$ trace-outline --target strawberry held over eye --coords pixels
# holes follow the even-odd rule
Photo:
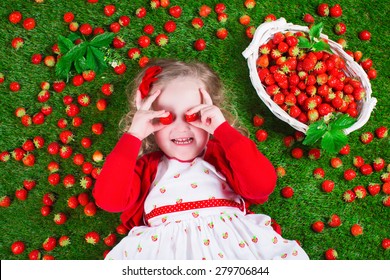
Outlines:
[[[199,118],[199,114],[198,113],[195,113],[188,115],[189,114],[185,114],[185,118],[186,122],[191,122],[195,121]]]
[[[169,114],[165,117],[160,117],[159,120],[161,124],[168,125],[172,123],[174,118],[173,119],[173,115],[170,111]]]

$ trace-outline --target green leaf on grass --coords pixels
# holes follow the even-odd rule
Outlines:
[[[74,60],[74,65],[77,72],[77,73],[81,73],[86,70],[89,70],[87,64],[87,62],[84,56],[80,58],[75,61]]]
[[[74,46],[73,41],[61,35],[59,35],[58,38],[58,46],[62,54],[64,54],[66,53]]]
[[[312,45],[308,39],[302,36],[299,36],[298,39],[298,47],[301,48],[311,48]]]
[[[347,114],[343,114],[338,117],[336,117],[336,120],[330,123],[330,129],[332,130],[336,129],[338,130],[342,130],[348,128],[356,122],[356,120]]]
[[[115,35],[114,33],[110,32],[106,32],[102,34],[100,34],[98,35],[91,40],[90,43],[91,46],[99,48],[104,47],[108,47],[109,45],[112,41]]]
[[[72,65],[72,61],[68,60],[61,59],[57,62],[55,71],[57,76],[64,79],[67,78],[70,71]]]
[[[312,145],[317,142],[317,141],[323,137],[327,130],[327,126],[324,121],[325,120],[320,120],[310,125],[306,133],[306,136],[303,142],[304,145]]]
[[[333,154],[339,152],[342,147],[346,145],[348,141],[348,137],[340,130],[330,130],[325,133],[321,142],[321,148],[328,152]]]
[[[94,64],[96,67],[96,68],[95,72],[98,74],[104,71],[107,67],[107,65],[104,59],[105,55],[101,50],[95,47],[91,46],[88,48],[87,59],[87,64],[90,65]]]
[[[321,22],[315,25],[310,28],[309,33],[310,41],[313,41],[315,37],[316,38],[319,39],[323,28],[323,23]]]

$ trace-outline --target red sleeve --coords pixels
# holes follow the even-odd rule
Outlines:
[[[103,209],[110,212],[121,212],[132,206],[137,200],[140,194],[140,189],[141,187],[139,174],[137,174],[136,168],[138,153],[142,142],[137,138],[125,132],[112,151],[107,157],[102,169],[95,183],[93,191],[93,195],[98,206]]]
[[[275,169],[272,164],[258,149],[255,143],[250,139],[244,136],[230,125],[229,123],[225,122],[214,131],[214,138],[222,149],[224,156],[228,162],[231,175],[231,184],[233,189],[244,198],[253,203],[263,203],[267,201],[268,197],[273,191],[276,184],[277,178]]]

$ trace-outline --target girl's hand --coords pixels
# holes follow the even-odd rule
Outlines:
[[[151,134],[163,128],[165,126],[158,121],[154,121],[154,119],[162,117],[166,117],[170,114],[164,110],[156,111],[150,110],[151,106],[156,99],[160,94],[162,90],[157,90],[143,100],[141,98],[141,94],[139,89],[136,94],[136,105],[137,109],[138,109],[133,118],[131,126],[127,132],[131,134],[141,140],[141,141]]]
[[[200,118],[190,123],[195,126],[203,129],[209,133],[213,134],[216,128],[226,121],[225,117],[219,108],[213,104],[212,100],[208,92],[204,89],[199,89],[203,99],[203,104],[198,105],[189,110],[186,114],[189,115],[196,113],[200,113]]]

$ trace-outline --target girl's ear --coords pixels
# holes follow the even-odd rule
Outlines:
[[[137,90],[135,98],[135,102],[137,110],[139,110],[141,106],[142,100],[141,94],[140,90]]]

